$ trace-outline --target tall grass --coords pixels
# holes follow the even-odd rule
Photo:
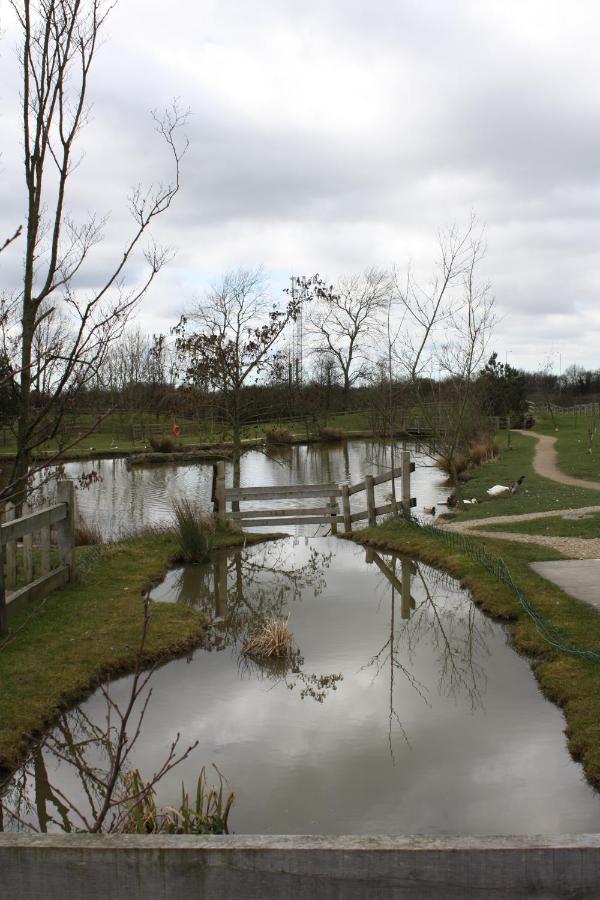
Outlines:
[[[176,523],[176,533],[179,543],[182,561],[193,563],[203,563],[208,561],[213,542],[214,526],[211,517],[203,513],[187,498],[173,502],[173,507]]]
[[[213,765],[219,780],[218,787],[208,786],[205,768],[203,767],[197,782],[195,799],[191,802],[183,784],[181,803],[179,807],[157,808],[154,791],[145,784],[137,770],[132,771],[127,778],[128,791],[131,797],[129,812],[123,824],[122,831],[127,833],[146,834],[160,833],[173,834],[229,834],[228,821],[231,808],[234,802],[234,794],[230,793],[225,797],[222,776],[217,767]]]
[[[81,514],[79,514],[75,525],[74,534],[74,538],[75,546],[86,546],[97,545],[103,543],[103,536],[98,523],[90,523],[85,520]]]

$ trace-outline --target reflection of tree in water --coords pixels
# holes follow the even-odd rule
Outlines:
[[[176,585],[177,601],[193,606],[213,620],[205,642],[205,650],[221,650],[234,646],[239,653],[239,645],[258,624],[271,617],[283,617],[288,604],[298,600],[304,591],[311,589],[315,597],[320,595],[326,586],[325,574],[331,563],[333,552],[324,553],[310,546],[308,558],[301,566],[289,566],[289,550],[285,542],[259,548],[216,551],[210,564],[203,566],[189,566],[181,570]],[[298,686],[300,698],[310,697],[321,703],[341,679],[341,675],[308,673],[303,670],[304,659],[299,654],[288,660],[272,660],[258,661],[239,656],[240,672],[285,683],[290,690]]]
[[[131,753],[140,735],[144,716],[151,694],[145,674],[139,692],[132,677],[130,692],[121,708],[111,697],[107,687],[101,688],[105,701],[104,717],[94,722],[81,706],[61,715],[56,725],[32,751],[23,765],[0,790],[0,831],[9,831],[118,832],[129,829],[126,824],[134,808],[153,794],[155,785],[173,768],[186,758],[195,745],[182,752],[177,751],[179,736],[174,739],[162,762],[147,783],[132,780]],[[124,734],[120,726],[124,717],[129,732]],[[54,782],[49,771],[54,773]]]
[[[408,557],[399,556],[384,557],[367,548],[366,556],[367,562],[375,563],[391,586],[389,636],[378,652],[367,663],[366,668],[374,666],[377,676],[389,665],[389,716],[388,743],[393,757],[392,737],[393,723],[397,723],[407,744],[408,738],[394,704],[394,682],[396,673],[401,673],[427,704],[428,690],[410,670],[419,647],[425,641],[437,652],[438,690],[443,696],[456,698],[461,694],[467,697],[473,710],[481,706],[487,676],[479,659],[490,654],[485,638],[491,631],[491,624],[477,611],[468,594],[457,590],[455,581],[445,573],[416,563]],[[419,586],[422,599],[416,601],[411,594],[413,577]],[[396,597],[400,598],[400,625],[397,616]]]

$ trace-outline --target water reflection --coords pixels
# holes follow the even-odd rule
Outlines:
[[[194,784],[200,766],[216,762],[237,795],[231,827],[241,833],[571,833],[600,830],[600,802],[566,752],[561,712],[541,696],[526,662],[509,648],[503,628],[485,618],[455,580],[402,556],[369,551],[349,542],[297,537],[215,558],[211,566],[179,569],[151,594],[156,601],[185,603],[203,611],[212,622],[207,647],[155,670],[141,734],[128,763],[145,775],[159,770],[173,736],[179,733],[182,748],[198,743],[198,749],[157,786],[157,802],[163,806],[177,804],[182,782]],[[77,709],[62,717],[57,727],[11,782],[4,799],[6,828],[33,817],[37,828],[64,829],[67,817],[76,828],[71,808],[95,802],[94,783],[85,785],[67,760],[67,746],[86,757],[85,770],[93,773],[106,771],[105,698],[98,691]],[[298,667],[245,663],[239,653],[244,636],[256,617],[273,612],[286,616],[304,659]],[[128,700],[131,679],[123,678],[111,685],[111,694],[122,707]],[[326,691],[325,702],[297,702],[302,693]],[[344,681],[320,681],[341,675]]]
[[[97,524],[105,537],[114,538],[125,532],[155,524],[172,522],[172,501],[183,496],[204,508],[210,508],[212,466],[207,464],[167,465],[128,468],[124,459],[69,463],[64,468],[68,478],[78,478],[83,472],[96,471],[103,479],[78,495],[78,506],[86,519]],[[270,447],[265,452],[249,451],[241,459],[241,485],[286,485],[292,484],[329,482],[344,483],[361,481],[366,474],[379,474],[390,465],[390,451],[387,445],[373,441],[349,441],[336,444],[316,444]],[[418,508],[438,504],[447,492],[440,483],[440,474],[431,469],[428,456],[414,452],[417,468],[413,476],[413,494],[418,498]],[[316,534],[319,526],[287,526],[295,534]],[[376,486],[376,502],[382,504],[390,485]],[[232,484],[231,464],[226,465],[226,483]],[[296,505],[293,500],[280,501],[285,506]],[[269,506],[279,506],[279,501],[267,501]],[[360,504],[360,494],[352,502]]]

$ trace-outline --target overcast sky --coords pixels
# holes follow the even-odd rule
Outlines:
[[[551,357],[556,372],[575,362],[598,369],[600,257],[600,6],[597,1],[511,0],[216,0],[121,0],[111,15],[91,78],[92,117],[79,145],[85,154],[71,184],[70,205],[76,216],[94,210],[111,215],[104,242],[94,255],[86,277],[93,285],[110,259],[119,255],[128,224],[126,198],[131,183],[169,177],[168,158],[151,125],[150,110],[178,97],[191,111],[181,193],[156,235],[178,252],[142,304],[137,320],[148,331],[165,331],[200,291],[229,266],[262,264],[279,288],[291,272],[335,277],[371,265],[412,264],[425,275],[432,266],[436,231],[454,222],[465,223],[473,209],[487,228],[486,276],[492,283],[499,319],[492,346],[513,364],[534,370]],[[0,86],[0,237],[23,218],[19,132],[19,74],[15,51],[18,35],[8,2],[0,0]],[[18,271],[19,251],[2,254],[0,283],[9,288]]]

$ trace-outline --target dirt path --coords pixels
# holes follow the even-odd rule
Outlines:
[[[566,515],[582,515],[600,512],[600,505],[572,508],[530,513],[492,516],[486,518],[446,524],[440,527],[463,532],[475,531],[478,536],[523,543],[532,543],[553,548],[569,557],[596,559],[600,558],[600,538],[553,537],[549,536],[486,530],[486,526],[514,522],[521,522]],[[592,489],[600,491],[600,482],[579,479],[564,473],[559,469],[556,448],[556,438],[528,431],[521,431],[517,433],[535,438],[537,442],[533,463],[533,467],[537,474],[559,483]]]
[[[576,478],[562,472],[558,465],[558,456],[555,446],[557,438],[552,436],[542,435],[535,432],[521,430],[516,433],[538,439],[533,462],[533,467],[537,474],[554,481],[567,485],[592,489],[600,491],[600,482]]]

